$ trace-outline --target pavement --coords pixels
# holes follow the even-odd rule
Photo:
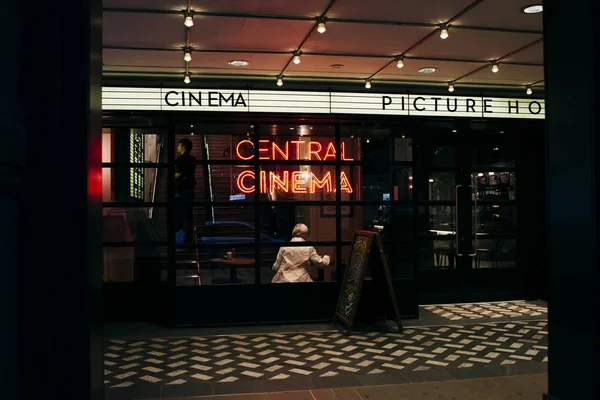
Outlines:
[[[349,336],[344,335],[339,327],[327,324],[170,330],[149,325],[121,326],[107,326],[105,348],[105,385],[106,399],[156,399],[163,398],[246,399],[387,399],[391,398],[424,399],[541,399],[546,387],[546,372],[548,357],[547,306],[540,302],[505,302],[423,306],[419,320],[404,321],[405,329],[400,334],[392,324],[360,327]]]

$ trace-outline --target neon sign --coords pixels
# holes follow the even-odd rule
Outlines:
[[[300,160],[301,153],[306,155],[305,160],[313,160],[324,161],[336,159],[336,149],[332,141],[324,145],[315,141],[305,141],[295,140],[287,141],[280,145],[269,140],[259,140],[258,151],[259,160]],[[239,159],[244,160],[251,160],[255,158],[254,143],[250,140],[242,140],[236,146],[236,154]],[[340,143],[341,150],[339,158],[343,161],[354,161],[354,159],[346,157],[346,151],[345,142]]]
[[[327,172],[320,178],[311,172],[295,171],[284,171],[279,174],[272,172],[260,171],[259,178],[260,192],[263,193],[279,191],[287,193],[302,194],[313,194],[318,191],[329,192],[335,192],[336,190],[333,186],[333,181],[331,172]],[[255,192],[255,173],[251,170],[245,170],[239,174],[236,180],[236,185],[240,192],[246,194]],[[340,187],[342,192],[349,193],[353,193],[353,189],[345,172],[341,170],[340,177]]]

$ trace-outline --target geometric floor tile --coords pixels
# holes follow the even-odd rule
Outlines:
[[[548,312],[547,306],[543,306],[524,301],[508,301],[504,302],[480,303],[449,304],[441,305],[421,306],[426,310],[451,321],[482,319],[495,319],[500,318],[504,319],[518,317],[533,317],[546,316]]]
[[[338,331],[264,334],[254,335],[197,336],[182,338],[156,338],[148,340],[108,340],[105,344],[105,387],[127,387],[138,384],[175,385],[198,382],[235,382],[239,380],[281,380],[305,377],[328,377],[351,374],[370,375],[392,372],[424,371],[433,368],[470,368],[474,366],[508,365],[525,361],[547,362],[548,346],[547,320],[495,323],[463,324],[423,327],[405,327],[403,334],[382,332],[357,333],[347,337]],[[515,304],[514,312],[523,312],[523,306]],[[132,348],[136,357],[132,359]]]

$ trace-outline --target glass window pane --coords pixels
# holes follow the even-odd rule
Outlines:
[[[296,242],[288,243],[286,242],[279,246],[272,246],[262,245],[261,250],[260,275],[262,284],[283,283],[306,283],[322,281],[331,281],[335,279],[335,273],[337,265],[336,260],[336,247],[320,245],[312,242],[305,245]],[[315,250],[308,250],[312,247]],[[277,257],[281,254],[280,258]]]
[[[500,233],[504,234],[509,233],[516,233],[516,208],[511,205],[485,204],[486,205],[478,204],[477,209],[477,231],[478,235]]]
[[[476,195],[478,199],[485,200],[516,200],[516,179],[515,172],[474,172],[472,175],[473,183],[476,189]]]
[[[103,276],[105,282],[155,282],[161,280],[162,272],[166,261],[167,251],[166,247],[106,247],[102,250],[104,255],[103,262]]]
[[[142,242],[163,241],[167,241],[167,211],[166,207],[103,207],[103,242],[110,242],[121,243],[128,242]]]
[[[428,186],[428,200],[433,201],[451,201],[455,199],[455,174],[454,170],[449,172],[433,172],[429,175],[427,184]]]
[[[102,192],[103,202],[145,202],[166,201],[166,179],[167,167],[155,168],[129,167],[104,167],[102,170]]]
[[[479,239],[477,249],[477,254],[473,259],[472,268],[515,268],[517,265],[517,256],[516,239]]]
[[[456,263],[454,241],[445,239],[443,240],[433,240],[424,238],[420,240],[419,251],[420,255],[419,262],[419,270],[425,270],[432,269],[436,270],[443,269],[455,268]]]
[[[198,251],[199,270],[202,285],[237,284],[254,284],[255,280],[256,254],[254,241],[235,240],[241,237],[240,236],[234,237],[229,237],[232,241],[228,243],[226,239],[216,242],[201,241]],[[238,232],[236,235],[243,235]]]
[[[455,152],[456,150],[454,146],[434,146],[431,151],[432,167],[454,167],[456,164],[456,158]]]
[[[472,154],[472,162],[474,166],[482,167],[501,168],[511,168],[515,166],[516,150],[516,141],[512,143],[496,141],[489,140],[485,145],[480,145],[475,148]]]

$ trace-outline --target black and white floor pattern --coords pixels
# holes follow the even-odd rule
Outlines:
[[[524,301],[509,301],[505,302],[481,303],[448,304],[446,305],[440,305],[422,306],[423,309],[451,321],[483,319],[506,319],[518,317],[533,317],[546,316],[548,312],[547,306]]]
[[[180,385],[192,382],[234,382],[244,380],[285,380],[291,377],[331,377],[346,374],[379,374],[402,371],[422,371],[433,367],[452,368],[470,368],[474,366],[515,364],[521,361],[547,362],[547,321],[516,321],[508,323],[492,323],[406,328],[403,334],[372,332],[348,336],[336,331],[254,335],[202,336],[179,338],[154,338],[142,340],[109,340],[105,346],[105,386],[111,388],[124,388],[139,384]]]

